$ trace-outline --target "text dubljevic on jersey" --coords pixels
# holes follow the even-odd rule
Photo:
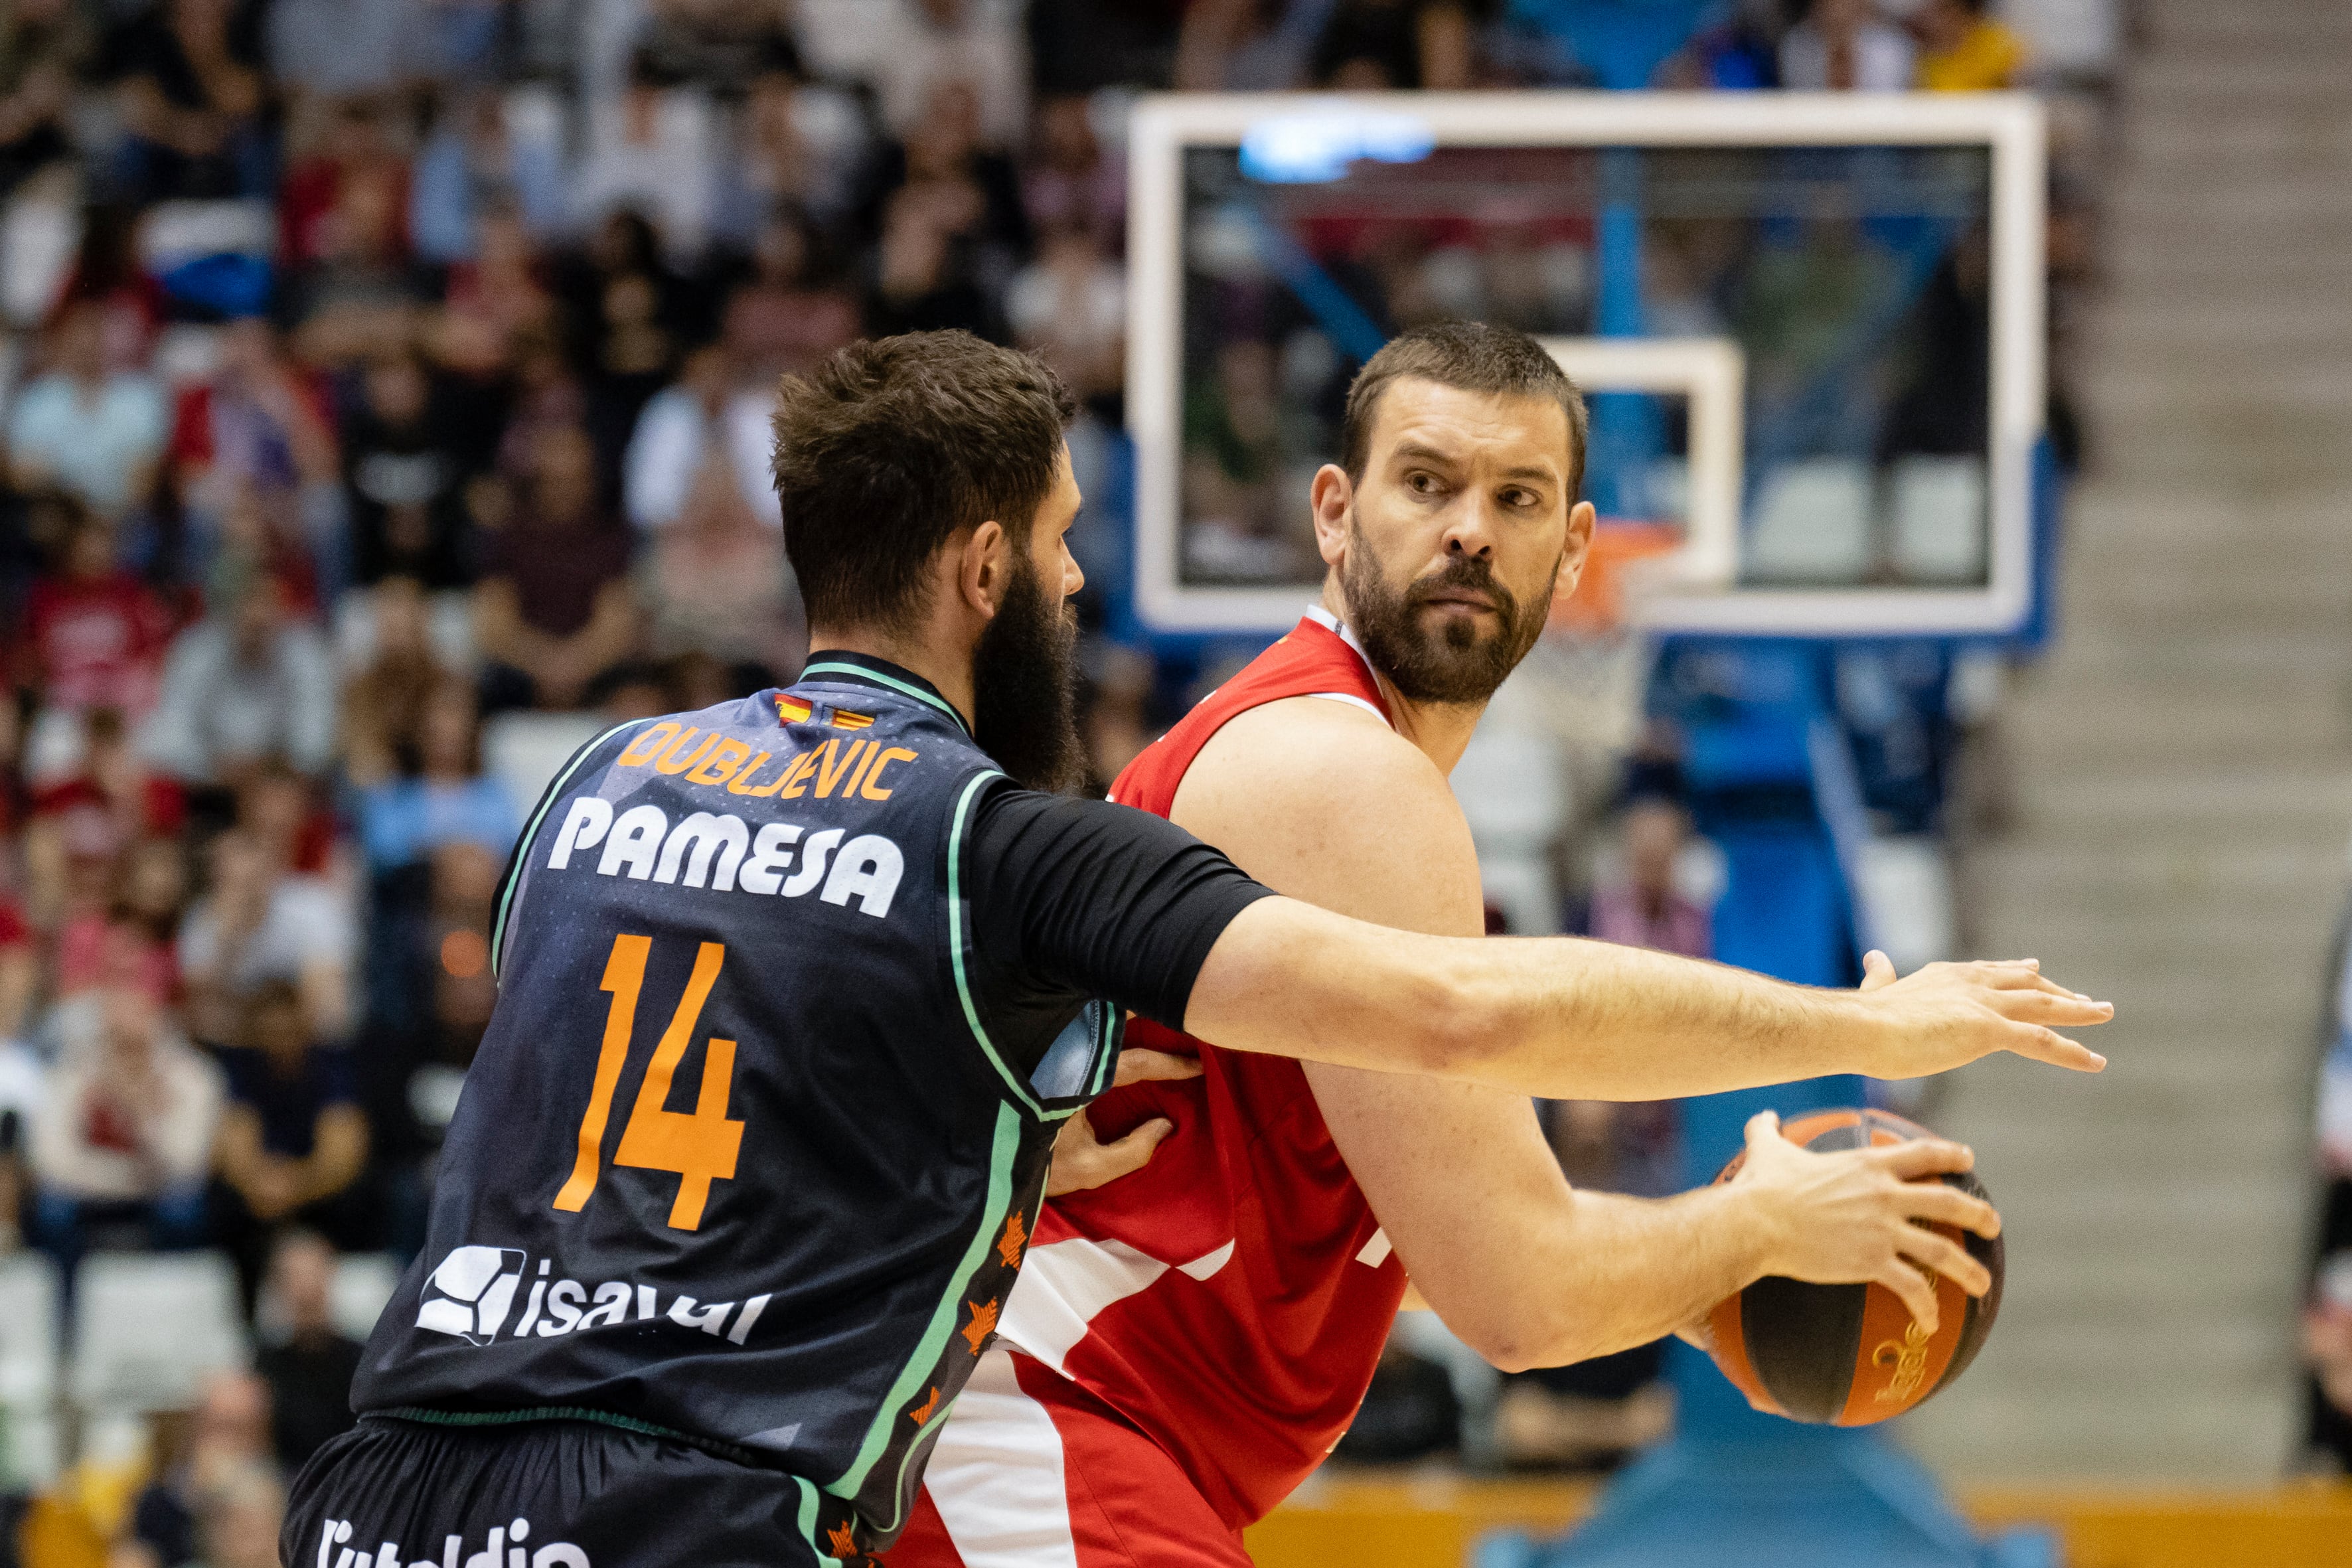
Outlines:
[[[754,827],[735,814],[697,811],[674,823],[661,807],[646,803],[616,814],[612,804],[593,795],[572,801],[544,862],[549,870],[568,869],[582,851],[595,850],[594,872],[692,888],[793,898],[818,890],[821,900],[885,917],[903,872],[904,856],[894,841],[877,834],[847,837],[847,829],[827,828],[808,836],[800,825],[770,821]],[[791,759],[763,785],[754,784],[771,758],[744,742],[713,734],[695,747],[696,731],[665,721],[635,739],[614,767],[650,767],[689,783],[753,798],[889,799],[889,770],[919,760],[916,751],[836,736]]]

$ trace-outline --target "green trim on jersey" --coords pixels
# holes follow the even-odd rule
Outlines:
[[[907,1408],[925,1382],[932,1376],[951,1335],[967,1288],[999,1233],[1013,1205],[1013,1168],[1022,1147],[1022,1120],[1012,1106],[1000,1103],[994,1128],[989,1179],[982,1219],[918,1345],[889,1389],[850,1468],[824,1489],[854,1503],[873,1468],[887,1451],[898,1423],[907,1418]],[[887,1522],[874,1521],[879,1534],[893,1535],[906,1521],[896,1518]],[[923,1435],[919,1427],[907,1447],[909,1457]],[[944,1419],[946,1411],[939,1411],[929,1419]]]
[[[1059,1121],[1073,1114],[1077,1106],[1056,1111],[1046,1110],[999,1052],[982,1022],[971,987],[964,956],[967,944],[961,875],[961,847],[972,802],[981,786],[1005,775],[992,770],[973,777],[958,800],[950,835],[947,897],[950,925],[950,948],[953,973],[961,1007],[974,1038],[1015,1099],[1040,1121]]]
[[[820,1540],[817,1526],[819,1495],[814,1484],[803,1477],[793,1476],[800,1498],[797,1522],[800,1534],[810,1545],[820,1562],[840,1567],[841,1560],[830,1554],[825,1542]]]
[[[962,716],[952,705],[932,692],[864,666],[821,660],[803,667],[794,685],[824,672],[848,674],[886,687],[905,696],[923,701],[951,718],[969,737],[971,731]]]
[[[514,859],[500,892],[498,909],[494,917],[489,963],[494,981],[498,978],[503,955],[504,941],[513,896],[522,879],[532,840],[555,800],[560,796],[582,764],[606,741],[635,724],[648,723],[652,720],[635,720],[611,727],[579,750],[543,793],[538,808],[518,841]]]

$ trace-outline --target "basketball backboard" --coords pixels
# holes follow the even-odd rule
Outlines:
[[[1307,480],[1339,451],[1338,407],[1349,374],[1396,330],[1447,316],[1509,321],[1540,336],[1592,396],[1588,490],[1610,527],[1642,527],[1664,542],[1627,610],[1658,631],[2000,635],[2029,613],[2032,565],[2032,453],[2042,426],[2043,131],[2040,106],[2022,95],[1550,93],[1159,96],[1139,103],[1130,126],[1129,423],[1138,443],[1138,606],[1149,625],[1175,631],[1257,631],[1287,626],[1321,575],[1307,527]]]

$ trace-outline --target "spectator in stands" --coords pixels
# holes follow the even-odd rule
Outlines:
[[[404,230],[407,196],[404,170],[379,165],[344,171],[322,228],[324,238],[317,261],[292,273],[281,293],[281,317],[291,324],[299,355],[310,365],[327,369],[349,368],[369,358],[396,354],[413,340],[434,293],[431,277],[409,258]]]
[[[1462,0],[1336,0],[1311,52],[1310,70],[1316,83],[1324,87],[1358,91],[1415,89],[1458,90],[1471,87],[1475,57],[1470,12]]]
[[[1031,223],[1043,230],[1079,228],[1092,236],[1103,255],[1118,255],[1125,239],[1126,185],[1123,163],[1105,155],[1094,128],[1091,100],[1073,94],[1046,99],[1040,106],[1027,161],[1021,176],[1023,202]]]
[[[0,22],[0,198],[5,198],[28,175],[69,154],[68,113],[76,79],[95,52],[94,30],[74,0],[16,0]]]
[[[2018,86],[2030,63],[2030,48],[2021,36],[1990,13],[1990,0],[1928,0],[1911,16],[1911,25],[1919,40],[1916,86],[1930,91],[1999,90]]]
[[[58,485],[109,519],[119,516],[146,498],[154,479],[168,428],[168,415],[161,385],[144,373],[108,370],[105,353],[105,314],[97,300],[74,302],[64,309],[49,335],[49,372],[22,389],[10,414],[7,437],[18,486]]]
[[[535,241],[551,242],[563,232],[569,216],[562,147],[551,138],[517,135],[505,94],[485,86],[446,101],[415,163],[408,226],[419,257],[442,265],[474,258],[478,253],[480,218],[493,205],[509,204]]]
[[[671,270],[662,258],[658,233],[643,213],[623,207],[600,222],[564,289],[585,382],[586,420],[598,449],[618,454],[625,447],[646,403],[667,383],[689,342],[702,335],[704,313],[697,289]],[[534,459],[525,458],[520,466],[527,470]]]
[[[738,388],[739,401],[748,390],[764,412],[780,374],[803,373],[861,335],[858,304],[849,290],[834,281],[828,262],[818,258],[823,242],[813,225],[797,214],[782,214],[759,230],[750,257],[751,273],[728,297],[721,336],[750,385]],[[751,500],[758,505],[772,508],[773,493],[763,459]]]
[[[56,1259],[70,1292],[72,1276],[94,1224],[136,1226],[152,1247],[197,1247],[206,1238],[205,1184],[223,1099],[219,1069],[178,1034],[134,962],[119,965],[100,993],[96,1048],[63,1054],[50,1071],[43,1106],[33,1129],[31,1161],[36,1180],[35,1226],[37,1240]]]
[[[1915,51],[1904,32],[1878,19],[1870,0],[1811,0],[1803,17],[1782,37],[1780,53],[1780,86],[1790,90],[1901,91],[1913,85]]]
[[[280,1568],[278,1536],[285,1521],[285,1486],[271,1466],[254,1464],[237,1468],[207,1493],[196,1522],[204,1568]]]
[[[141,251],[142,216],[138,209],[121,203],[100,201],[83,207],[81,237],[71,267],[58,296],[58,310],[79,303],[95,303],[101,311],[104,363],[110,373],[145,368],[169,303],[162,288],[148,271]]]
[[[772,490],[764,479],[772,438],[768,427],[770,397],[740,384],[726,345],[711,342],[688,355],[677,381],[650,399],[640,416],[623,463],[624,502],[629,520],[639,531],[660,531],[677,521],[699,490],[754,507],[754,488],[769,491],[767,511],[774,511]]]
[[[324,1046],[316,1038],[300,989],[285,980],[269,980],[257,986],[245,1000],[241,1044],[218,1051],[229,1095],[220,1122],[215,1160],[223,1190],[215,1205],[215,1230],[236,1263],[249,1316],[278,1230],[287,1225],[302,1224],[350,1243],[363,1239],[366,1216],[358,1183],[365,1166],[369,1140],[366,1121],[359,1108],[356,1073],[348,1051]]]
[[[402,775],[371,786],[360,794],[357,809],[360,837],[372,874],[423,863],[445,843],[474,842],[503,860],[520,830],[518,806],[504,784],[481,773],[480,738],[474,693],[467,683],[451,677],[434,688],[423,704],[414,752],[404,761]]]
[[[887,201],[877,258],[877,291],[868,311],[872,330],[880,332],[961,328],[1001,338],[994,289],[1030,247],[1014,168],[1005,156],[984,149],[979,138],[977,98],[968,84],[950,79],[934,88],[929,111],[908,136],[885,182],[896,186]]]
[[[340,502],[341,475],[330,403],[318,382],[284,356],[276,331],[265,321],[249,317],[230,322],[219,334],[217,363],[212,375],[184,388],[177,401],[168,457],[174,492],[185,502],[196,540],[190,563],[200,574],[207,566],[231,516],[242,505],[327,493]]]
[[[398,149],[385,106],[371,99],[352,98],[320,104],[315,117],[324,121],[314,148],[291,161],[276,198],[280,265],[290,271],[310,268],[328,258],[338,246],[338,203],[347,186],[355,182],[384,181],[406,192],[409,171]],[[273,29],[289,14],[282,5],[270,14]]]
[[[291,96],[320,100],[349,99],[366,94],[386,95],[414,87],[437,71],[431,6],[424,0],[273,0],[268,11],[267,40],[269,67],[278,85]]]
[[[740,671],[735,683],[749,690],[791,678],[806,659],[807,630],[782,545],[782,530],[745,500],[732,466],[716,455],[699,465],[674,516],[649,539],[641,552],[636,577],[651,649],[658,657],[699,653]]]
[[[1286,90],[1307,79],[1320,15],[1318,6],[1286,4],[1286,0],[1201,0],[1185,7],[1174,84],[1181,90],[1210,91]]]
[[[282,1343],[265,1345],[256,1355],[256,1373],[268,1386],[275,1454],[285,1473],[291,1475],[323,1444],[354,1426],[349,1401],[350,1384],[359,1367],[363,1347],[338,1331],[331,1313],[331,1292],[337,1258],[334,1248],[317,1233],[294,1227],[281,1234],[271,1255],[269,1285],[288,1332]]]
[[[1028,60],[1018,36],[1014,8],[977,0],[899,0],[882,8],[874,22],[883,39],[875,49],[875,79],[886,127],[900,138],[916,135],[929,116],[937,112],[934,96],[944,83],[961,82],[975,97],[977,139],[984,145],[1003,149],[1017,145],[1028,123]]]
[[[269,1387],[251,1373],[219,1372],[205,1380],[182,1446],[157,1455],[158,1472],[131,1504],[129,1538],[151,1551],[158,1568],[179,1568],[205,1560],[197,1525],[207,1503],[260,1467],[265,1472],[272,1460]]]
[[[127,194],[142,203],[175,197],[265,196],[275,187],[277,136],[268,119],[268,95],[251,11],[241,14],[232,0],[163,0],[131,26],[123,42],[121,111],[129,133],[117,175]]]
[[[656,77],[666,80],[695,82],[730,105],[742,100],[761,72],[797,72],[798,51],[783,8],[758,0],[652,0],[635,44]]]
[[[1678,770],[1636,768],[1638,785],[1620,815],[1624,865],[1621,875],[1603,883],[1592,893],[1588,918],[1580,923],[1586,934],[1599,940],[1704,959],[1713,952],[1710,913],[1684,896],[1675,886],[1676,866],[1689,837],[1689,817],[1677,795]]]
[[[477,643],[488,663],[484,674],[484,706],[491,710],[523,705],[564,710],[577,705],[599,673],[630,655],[638,637],[638,616],[627,582],[632,536],[598,505],[593,449],[585,432],[576,426],[552,426],[540,434],[533,455],[533,472],[510,517],[489,540],[485,574],[475,590]]]
[[[179,936],[179,960],[189,993],[190,1016],[200,1037],[223,1042],[236,1039],[245,1005],[262,987],[275,981],[293,984],[304,998],[306,1018],[329,1038],[341,1037],[351,1021],[350,964],[353,947],[349,914],[331,886],[320,878],[280,872],[256,833],[240,827],[219,834],[211,847],[212,883],[208,895],[187,913]]]
[[[709,100],[663,73],[658,64],[641,49],[632,58],[627,86],[615,102],[590,104],[588,147],[576,170],[572,189],[573,219],[582,227],[593,226],[618,210],[638,210],[654,216],[675,260],[688,262],[700,256],[717,212],[716,121]]]
[[[425,704],[434,690],[454,675],[435,652],[430,637],[430,603],[415,578],[390,575],[367,594],[367,612],[373,641],[367,663],[345,683],[341,702],[343,726],[341,751],[344,777],[362,791],[388,781],[422,750]]]
[[[458,433],[454,398],[439,395],[423,357],[404,343],[373,361],[363,374],[363,403],[347,422],[342,449],[355,583],[366,586],[395,573],[436,590],[466,586],[472,581],[470,524],[464,504],[464,488],[476,460]]]
[[[81,714],[106,708],[120,716],[143,717],[153,704],[173,626],[171,612],[154,589],[117,563],[112,528],[76,499],[58,494],[40,500],[53,520],[47,526],[55,540],[55,569],[34,583],[25,610],[19,676],[48,710]]]
[[[1074,222],[1047,229],[1036,259],[1013,278],[1004,310],[1016,344],[1040,352],[1082,399],[1094,399],[1119,392],[1125,374],[1126,291],[1124,271],[1106,257],[1093,230]]]
[[[865,117],[848,95],[836,89],[810,86],[787,70],[771,69],[758,76],[740,116],[738,158],[724,168],[719,222],[722,237],[736,246],[778,217],[796,213],[827,227],[843,225],[871,178],[874,150]]]
[[[439,313],[430,323],[427,337],[432,355],[457,379],[479,390],[472,402],[481,405],[481,415],[467,419],[488,434],[496,421],[489,405],[504,401],[503,382],[514,367],[520,343],[553,331],[557,323],[555,300],[546,285],[541,260],[533,237],[516,203],[503,198],[487,202],[476,223],[474,254],[447,267]]]
[[[231,588],[210,616],[182,632],[173,644],[165,665],[162,698],[141,734],[141,748],[147,760],[166,773],[194,785],[234,785],[265,759],[278,755],[306,775],[321,776],[331,762],[336,729],[332,658],[319,630],[289,614],[284,585],[274,576],[257,573]]]

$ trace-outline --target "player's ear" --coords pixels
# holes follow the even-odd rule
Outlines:
[[[1013,574],[1012,542],[1001,523],[990,519],[976,526],[964,540],[958,560],[958,590],[965,605],[983,619],[992,619],[1003,601]]]
[[[1596,521],[1596,509],[1590,500],[1580,500],[1572,506],[1569,515],[1562,559],[1555,584],[1555,595],[1562,595],[1574,592],[1589,557]]]
[[[1353,485],[1345,470],[1335,464],[1325,464],[1318,469],[1311,483],[1310,495],[1314,526],[1319,554],[1327,565],[1338,566],[1349,529],[1349,517],[1353,500]]]

